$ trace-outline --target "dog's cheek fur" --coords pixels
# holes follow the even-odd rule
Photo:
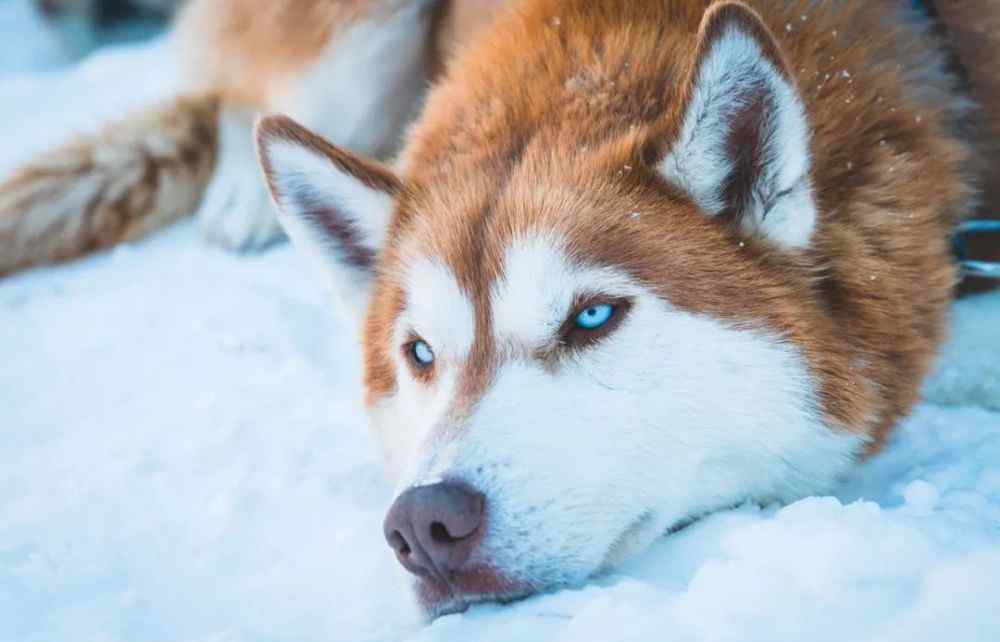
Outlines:
[[[517,362],[505,366],[456,445],[450,462],[439,461],[442,470],[432,476],[455,475],[483,489],[490,501],[490,528],[480,553],[504,571],[530,583],[576,581],[602,568],[611,556],[619,558],[642,548],[673,524],[744,501],[788,500],[826,489],[851,462],[861,443],[859,437],[827,430],[814,404],[810,379],[796,350],[765,332],[733,330],[712,319],[675,311],[654,297],[645,294],[636,301],[629,318],[608,343],[582,355],[553,374],[539,365]],[[646,526],[625,545],[629,551],[615,550],[631,526],[645,522]]]
[[[377,432],[391,448],[390,465],[399,488],[451,478],[463,479],[486,494],[489,528],[471,563],[489,565],[508,579],[532,587],[546,587],[579,581],[641,548],[673,524],[745,500],[786,500],[826,489],[862,448],[861,437],[828,429],[816,399],[815,384],[797,348],[765,329],[737,329],[713,317],[681,311],[616,270],[575,266],[549,239],[535,239],[508,250],[504,280],[493,288],[492,314],[499,364],[482,396],[471,403],[461,400],[454,365],[431,385],[422,384],[397,363],[395,389],[371,409]],[[611,290],[634,300],[622,325],[602,343],[553,362],[533,357],[565,314],[576,290]],[[424,278],[409,280],[405,287],[436,290],[443,307],[465,300],[462,292],[444,292],[447,281],[421,270]],[[429,317],[404,310],[405,325]],[[462,363],[459,353],[442,361]]]
[[[796,349],[763,332],[733,330],[710,318],[676,312],[652,296],[643,295],[615,339],[551,373],[539,364],[512,362],[504,367],[464,428],[422,440],[408,469],[420,475],[400,482],[425,483],[444,478],[463,478],[488,496],[489,530],[474,559],[529,585],[541,587],[582,580],[611,562],[643,548],[654,538],[680,521],[748,500],[787,500],[826,489],[860,449],[859,437],[827,431],[812,400],[811,383]],[[408,381],[400,383],[394,441],[409,439],[401,432],[414,430],[427,413],[440,412],[440,406],[426,404]],[[626,542],[620,541],[634,524],[644,527]]]

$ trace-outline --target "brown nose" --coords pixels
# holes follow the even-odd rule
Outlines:
[[[384,523],[384,536],[402,565],[410,572],[419,575],[431,574],[445,580],[465,563],[478,543],[484,516],[484,495],[459,482],[441,482],[435,484],[410,488],[401,494],[391,506]]]

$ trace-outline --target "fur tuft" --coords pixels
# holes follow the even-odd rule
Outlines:
[[[208,96],[178,99],[167,106],[140,112],[91,137],[82,137],[32,162],[0,185],[0,276],[35,265],[64,261],[121,242],[138,239],[196,210],[214,167],[216,153],[218,99]]]

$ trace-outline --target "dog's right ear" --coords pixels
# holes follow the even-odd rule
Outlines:
[[[287,117],[269,116],[257,122],[256,135],[259,158],[283,227],[296,246],[317,267],[325,282],[344,303],[345,311],[356,320],[363,316],[372,285],[377,257],[384,244],[394,207],[394,199],[401,189],[401,182],[389,169],[377,163],[361,159],[331,144]]]

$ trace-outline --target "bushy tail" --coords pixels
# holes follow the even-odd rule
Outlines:
[[[177,99],[168,105],[142,112],[111,125],[98,135],[80,138],[29,163],[0,185],[0,276],[31,266],[68,260],[94,250],[141,237],[195,211],[213,170],[216,155],[218,99],[210,96]]]

